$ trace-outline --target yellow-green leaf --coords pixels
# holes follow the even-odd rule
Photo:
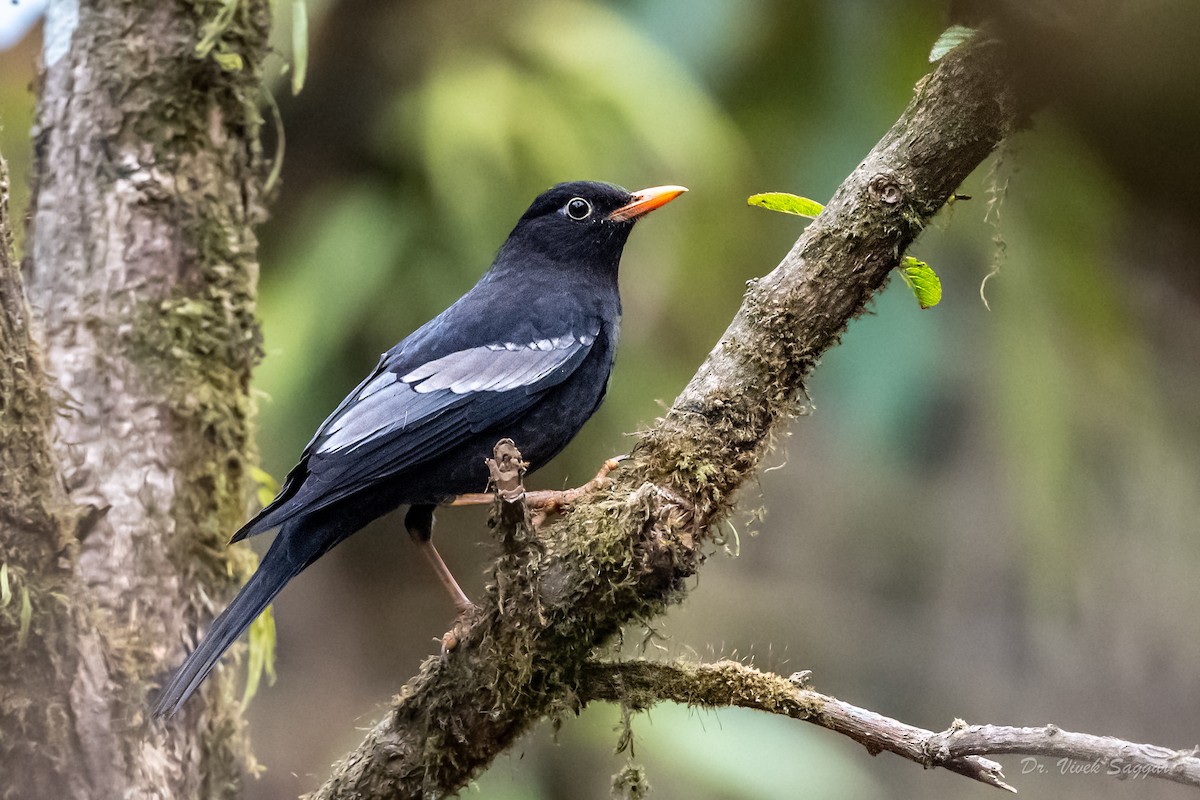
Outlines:
[[[19,615],[19,625],[17,641],[18,647],[23,647],[27,639],[30,627],[32,612],[32,606],[30,597],[28,587],[22,585],[21,590],[21,605]]]
[[[793,214],[809,218],[816,218],[824,209],[823,205],[813,200],[788,193],[773,192],[752,195],[747,201],[749,205],[762,207],[770,210]]]
[[[242,57],[238,53],[216,51],[212,53],[212,57],[221,69],[227,72],[237,72],[241,71],[244,65]]]
[[[270,474],[258,467],[252,467],[250,471],[251,478],[257,486],[256,497],[260,505],[265,506],[270,504],[279,491],[279,484]]]
[[[4,608],[11,602],[12,596],[8,573],[8,566],[6,562],[0,565],[0,608]]]
[[[900,272],[903,279],[912,291],[922,309],[930,308],[937,305],[942,297],[942,288],[939,278],[929,265],[910,256],[905,256],[902,260],[900,267]]]
[[[306,0],[294,0],[292,10],[292,58],[293,64],[291,78],[291,88],[294,96],[299,94],[303,87],[306,77],[308,57],[308,25],[306,7]]]
[[[268,685],[273,685],[276,679],[275,658],[276,633],[272,605],[268,606],[251,624],[248,637],[249,651],[247,679],[241,704],[244,711],[257,692],[263,675],[267,677]]]
[[[953,25],[945,30],[938,38],[932,48],[929,57],[931,63],[937,62],[951,51],[972,38],[976,34],[976,29],[960,25]]]
[[[276,146],[269,173],[263,185],[263,193],[269,196],[278,182],[281,175],[286,144],[286,136],[281,113],[277,102],[269,87],[264,84],[263,89],[263,97],[270,111],[276,134]]]

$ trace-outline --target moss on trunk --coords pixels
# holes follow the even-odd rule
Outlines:
[[[267,0],[153,3],[92,1],[70,13],[51,13],[35,130],[36,156],[25,279],[43,341],[31,342],[20,275],[5,262],[3,362],[0,366],[0,446],[7,452],[0,473],[0,558],[15,598],[0,611],[0,793],[19,797],[234,796],[249,754],[228,677],[215,681],[200,704],[171,724],[149,724],[146,699],[249,567],[247,554],[222,547],[245,513],[251,460],[249,379],[261,351],[254,307],[258,270],[253,226],[263,218],[261,184],[265,171],[259,143],[261,72],[270,20]]]

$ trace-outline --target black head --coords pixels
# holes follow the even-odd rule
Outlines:
[[[581,181],[559,184],[539,195],[519,220],[497,258],[498,265],[503,261],[519,262],[522,257],[536,256],[539,262],[555,264],[571,269],[610,270],[615,273],[625,242],[637,219],[682,194],[687,189],[677,186],[656,187],[632,193],[614,184]]]

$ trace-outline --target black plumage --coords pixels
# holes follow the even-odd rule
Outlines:
[[[411,506],[405,523],[418,541],[428,542],[433,506],[484,488],[488,477],[484,461],[499,438],[513,438],[532,471],[545,464],[568,443],[602,402],[615,355],[621,309],[617,280],[621,252],[636,219],[679,195],[683,187],[659,187],[632,193],[610,183],[578,182],[557,185],[539,196],[522,216],[483,277],[461,299],[384,354],[376,368],[321,425],[273,501],[234,535],[233,542],[278,527],[278,534],[254,574],[168,683],[155,706],[156,716],[176,713],[227,649],[291,578],[367,523],[404,504]]]

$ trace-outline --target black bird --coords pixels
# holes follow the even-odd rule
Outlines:
[[[264,609],[287,582],[344,539],[382,515],[408,503],[405,526],[428,556],[462,608],[469,604],[430,542],[434,507],[479,489],[488,481],[484,461],[499,438],[513,438],[532,471],[548,462],[573,438],[603,399],[614,358],[621,309],[617,266],[635,220],[686,192],[682,186],[663,186],[631,193],[616,185],[592,182],[561,183],[540,195],[518,221],[490,268],[474,287],[450,307],[384,354],[375,370],[347,396],[319,428],[284,483],[278,496],[231,538],[234,542],[278,527],[279,532],[256,571],[167,684],[156,704],[155,716],[173,715],[206,677],[222,654]]]

